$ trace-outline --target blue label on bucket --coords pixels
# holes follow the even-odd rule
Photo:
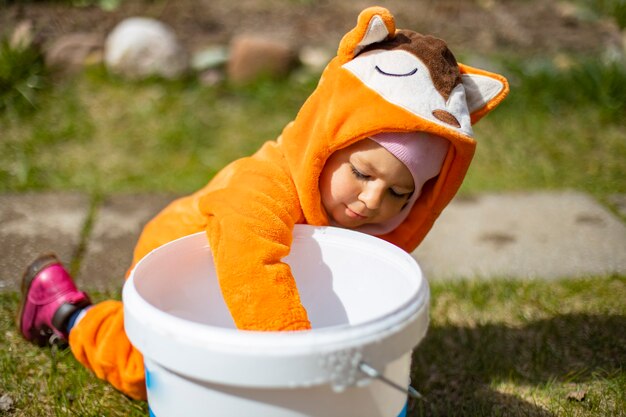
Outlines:
[[[151,373],[148,367],[144,362],[145,376],[145,380],[147,392],[154,388],[155,379],[152,372]],[[149,405],[148,409],[149,411],[149,417],[156,417]]]
[[[405,405],[402,410],[398,416],[399,417],[405,417],[407,416],[408,402],[408,400],[405,404]]]
[[[152,381],[151,374],[148,368],[144,365],[145,369],[145,375],[146,389],[149,391],[152,385]]]

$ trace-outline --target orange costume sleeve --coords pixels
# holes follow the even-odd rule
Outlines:
[[[327,66],[316,89],[303,105],[293,122],[287,125],[278,139],[267,143],[252,156],[235,161],[222,170],[206,187],[169,205],[145,227],[135,249],[133,265],[153,249],[174,239],[205,230],[210,244],[223,297],[238,328],[250,330],[307,330],[310,325],[290,269],[282,260],[289,253],[294,224],[303,223],[328,226],[328,218],[322,206],[318,182],[326,160],[337,150],[378,133],[424,131],[447,138],[451,144],[439,176],[426,184],[405,221],[393,231],[380,237],[411,252],[427,234],[437,217],[457,192],[469,167],[476,145],[471,126],[500,103],[508,93],[508,84],[502,76],[459,64],[442,40],[405,30],[396,30],[394,17],[385,8],[373,7],[365,10],[359,15],[356,27],[345,35],[339,46],[337,55]],[[118,301],[95,305],[70,334],[70,347],[79,361],[132,397],[144,398],[142,357],[130,344],[123,330],[122,305]],[[177,289],[173,280],[172,291]]]
[[[303,217],[295,187],[287,171],[277,144],[269,142],[254,157],[240,160],[211,183],[217,190],[208,193],[200,199],[200,208],[208,217],[207,232],[223,297],[238,328],[250,330],[299,330],[311,328],[306,312],[300,301],[295,282],[289,266],[281,260],[289,254],[294,224],[303,222]]]

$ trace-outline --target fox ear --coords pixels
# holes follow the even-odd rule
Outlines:
[[[507,79],[501,75],[478,69],[459,63],[459,68],[461,72],[463,85],[464,85],[467,103],[471,118],[471,124],[475,123],[492,110],[499,105],[502,100],[506,97],[509,91],[509,85]]]
[[[371,7],[362,11],[359,15],[356,28],[354,28],[343,37],[340,43],[337,54],[343,63],[350,61],[366,46],[395,36],[395,21],[393,16],[387,9],[380,7]]]

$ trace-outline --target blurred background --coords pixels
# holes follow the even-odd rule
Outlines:
[[[130,191],[190,192],[204,185],[216,171],[235,158],[252,153],[263,141],[275,139],[315,86],[322,69],[335,52],[341,37],[354,26],[359,12],[372,3],[365,1],[335,2],[319,0],[84,0],[26,1],[1,0],[0,11],[0,192],[35,190],[79,190],[94,195]],[[512,93],[495,115],[480,122],[475,128],[480,147],[461,193],[537,189],[575,189],[591,193],[601,200],[626,190],[626,3],[622,0],[463,0],[393,0],[377,2],[395,14],[397,26],[443,38],[462,63],[505,74],[510,80]],[[113,33],[126,19],[140,16],[153,27],[122,32],[115,45]],[[140,40],[142,29],[156,38]]]

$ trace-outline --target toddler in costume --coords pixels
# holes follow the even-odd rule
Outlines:
[[[471,125],[497,106],[509,91],[504,77],[458,63],[443,41],[406,30],[396,30],[393,16],[385,8],[371,7],[360,13],[356,27],[343,37],[336,56],[327,66],[317,87],[277,140],[265,143],[254,155],[232,162],[198,192],[173,202],[146,225],[136,245],[132,267],[151,250],[180,237],[204,230],[209,241],[222,294],[238,329],[265,331],[307,330],[311,327],[288,265],[281,261],[289,253],[294,224],[344,227],[374,235],[412,252],[460,187],[476,147]],[[26,339],[44,345],[56,340],[67,342],[77,360],[130,397],[146,399],[143,357],[130,343],[124,331],[122,302],[111,300],[92,305],[85,293],[78,290],[56,257],[47,254],[34,261],[24,272],[19,320],[20,331]]]

